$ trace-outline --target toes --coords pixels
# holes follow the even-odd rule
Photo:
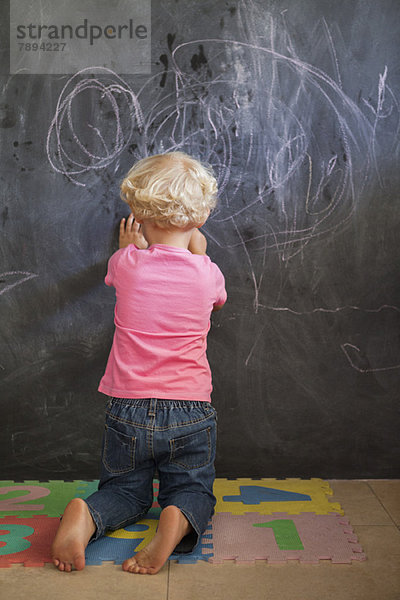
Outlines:
[[[147,569],[145,567],[141,567],[136,561],[133,557],[124,562],[123,566],[123,570],[130,573],[137,574],[145,574],[147,573]]]
[[[151,569],[142,567],[142,568],[139,569],[139,574],[149,574],[151,573]]]
[[[61,561],[58,559],[53,559],[53,563],[58,570],[64,572],[71,572],[73,569],[73,565],[70,563]]]
[[[135,565],[136,565],[136,561],[135,560],[131,558],[132,559],[128,559],[123,563],[122,567],[124,571],[130,571],[131,568]]]
[[[138,565],[132,565],[128,568],[128,572],[136,574],[139,572],[139,568]]]
[[[140,573],[141,568],[138,564],[134,564],[129,568],[129,572],[136,574]]]
[[[148,574],[150,575],[155,574],[159,571],[161,567],[157,567],[146,565],[140,564],[145,557],[138,555],[138,560],[135,556],[128,559],[123,563],[122,568],[124,571],[135,574]]]
[[[142,567],[139,565],[134,565],[130,570],[131,573],[138,574],[146,574],[148,573],[148,569],[146,567]]]

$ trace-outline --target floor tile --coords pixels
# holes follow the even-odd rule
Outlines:
[[[397,526],[400,526],[400,480],[370,480],[368,483],[383,505]]]
[[[104,563],[100,566],[88,566],[82,572],[62,573],[49,564],[42,568],[29,568],[18,565],[5,569],[0,569],[0,598],[16,600],[106,600],[123,598],[127,599],[140,598],[140,600],[167,600],[168,586],[168,564],[155,576],[145,576],[135,575],[123,572],[120,566],[116,566],[112,563]]]
[[[329,480],[333,492],[332,501],[340,502],[345,515],[349,520],[352,526],[363,525],[391,525],[393,522],[382,504],[366,481]]]

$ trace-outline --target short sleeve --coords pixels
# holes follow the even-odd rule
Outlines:
[[[225,280],[223,274],[215,263],[212,263],[214,272],[215,280],[215,299],[214,304],[218,306],[224,305],[227,299],[227,293],[225,287]]]
[[[115,275],[116,269],[124,249],[120,249],[111,256],[108,262],[107,275],[106,273],[105,282],[107,286],[113,286],[115,281]]]

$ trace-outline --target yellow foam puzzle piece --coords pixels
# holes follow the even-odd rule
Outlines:
[[[280,480],[269,478],[258,479],[242,478],[232,480],[217,478],[214,483],[214,493],[217,499],[215,512],[225,512],[239,515],[251,512],[269,515],[278,512],[284,512],[290,514],[298,514],[306,512],[311,512],[317,514],[344,513],[339,503],[328,502],[328,497],[333,494],[328,482],[317,478],[302,480],[297,478]],[[311,496],[311,501],[261,501],[257,504],[245,504],[240,501],[224,501],[223,496],[240,496],[240,486],[264,487]]]

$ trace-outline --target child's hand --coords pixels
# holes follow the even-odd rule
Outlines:
[[[130,244],[134,244],[140,249],[144,249],[148,248],[148,243],[142,233],[140,224],[136,222],[132,213],[131,213],[127,219],[124,218],[121,220],[119,234],[119,248],[125,248]]]
[[[188,248],[192,254],[206,255],[207,241],[204,235],[197,229],[195,229],[191,237]]]

